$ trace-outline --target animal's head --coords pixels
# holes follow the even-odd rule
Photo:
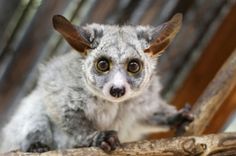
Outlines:
[[[57,15],[53,17],[53,24],[55,29],[60,32],[69,44],[83,56],[83,71],[85,83],[89,90],[93,92],[96,95],[113,102],[120,102],[140,94],[142,90],[148,86],[151,77],[155,71],[157,57],[166,49],[181,27],[182,19],[182,14],[176,14],[171,20],[157,27],[151,27],[139,26],[135,27],[129,26],[114,26],[94,24],[83,27],[73,25],[66,19],[63,16]]]

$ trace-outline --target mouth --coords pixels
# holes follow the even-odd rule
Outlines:
[[[125,97],[114,97],[110,96],[107,98],[105,99],[111,102],[118,103],[123,102],[128,99]]]

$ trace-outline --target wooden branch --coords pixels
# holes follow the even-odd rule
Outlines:
[[[236,50],[234,50],[234,51],[221,68],[202,95],[195,104],[193,109],[193,113],[195,117],[195,119],[189,126],[187,131],[184,135],[197,135],[202,134],[206,127],[210,122],[214,115],[215,114],[234,87],[236,83]]]
[[[177,138],[162,139],[154,141],[142,141],[134,143],[128,143],[123,145],[123,147],[116,150],[108,154],[97,148],[91,147],[93,148],[85,148],[73,149],[62,151],[52,151],[40,154],[38,153],[29,153],[13,152],[5,154],[7,156],[15,156],[19,155],[24,156],[55,156],[59,155],[68,156],[87,156],[100,155],[98,156],[114,155],[118,156],[123,155],[144,155],[167,156],[182,156],[187,155],[194,156],[215,156],[220,155],[220,156],[236,154],[236,133],[223,133],[221,134],[209,135],[201,136],[175,137]]]
[[[32,87],[33,83],[30,83],[32,71],[36,69],[36,65],[40,60],[44,54],[42,52],[44,46],[48,41],[50,36],[53,32],[53,29],[51,23],[52,16],[63,11],[68,5],[71,1],[63,1],[53,0],[47,1],[44,0],[37,10],[36,14],[30,23],[29,27],[24,34],[18,45],[14,45],[13,47],[9,47],[6,55],[1,60],[7,60],[3,74],[1,72],[0,79],[0,120],[4,115],[3,111],[7,112],[9,109],[11,104],[17,103],[18,105],[18,100],[22,98],[22,95],[25,95],[27,89],[24,87]],[[13,49],[12,54],[10,49]]]

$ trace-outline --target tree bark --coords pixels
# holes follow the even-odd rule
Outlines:
[[[84,148],[65,150],[56,151],[52,151],[40,154],[38,153],[30,153],[12,152],[3,155],[10,156],[57,156],[61,155],[66,156],[92,156],[96,155],[103,156],[111,155],[116,156],[127,155],[132,156],[136,155],[169,156],[221,156],[236,155],[236,133],[223,133],[221,134],[216,134],[201,136],[185,136],[166,139],[155,140],[149,141],[143,141],[123,144],[122,147],[110,153],[105,153],[100,149],[94,147],[88,148]]]
[[[206,127],[210,122],[213,117],[223,103],[235,86],[236,82],[236,48],[234,51],[221,68],[202,95],[195,104],[193,109],[193,113],[195,117],[194,121],[189,125],[187,131],[184,135],[197,135],[202,134]]]

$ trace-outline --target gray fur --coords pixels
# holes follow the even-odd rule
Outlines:
[[[150,32],[155,28],[139,26],[137,27],[125,26],[121,27],[93,24],[82,28],[90,33],[89,41],[93,44],[93,49],[88,50],[87,56],[83,57],[78,52],[73,50],[65,55],[52,59],[44,68],[39,78],[37,86],[31,94],[24,98],[20,104],[20,108],[16,112],[9,123],[3,128],[2,135],[3,139],[0,143],[0,152],[4,152],[17,149],[25,151],[33,142],[38,141],[43,143],[49,146],[53,149],[61,149],[93,145],[99,132],[109,130],[117,130],[119,138],[121,142],[135,141],[141,139],[144,134],[151,131],[167,130],[169,125],[156,125],[152,128],[143,126],[143,123],[147,124],[152,122],[146,122],[152,117],[154,113],[160,113],[164,116],[168,116],[177,112],[175,108],[167,104],[160,96],[161,86],[159,82],[159,78],[156,74],[156,70],[157,57],[150,57],[142,51],[150,45],[151,35],[146,32]],[[114,82],[114,76],[118,73],[126,81],[127,93],[122,97],[117,99],[109,97],[105,94],[107,88],[114,83],[120,84],[124,82]],[[109,73],[101,75],[95,70],[94,63],[101,56],[109,58],[112,62],[112,67]],[[126,70],[126,64],[128,60],[136,58],[143,62],[143,69],[137,76],[129,75]]]

